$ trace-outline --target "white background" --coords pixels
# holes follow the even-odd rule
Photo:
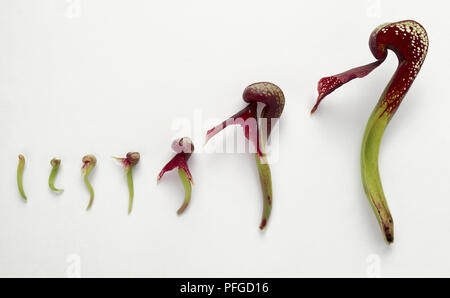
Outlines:
[[[82,276],[211,277],[450,276],[450,140],[448,56],[450,52],[448,1],[267,1],[255,0],[203,1],[169,0],[164,1],[58,0],[44,1],[0,0],[0,235],[0,276]],[[364,127],[371,111],[396,68],[396,57],[391,53],[386,61],[368,77],[353,81],[330,95],[312,118],[308,113],[315,102],[317,82],[321,77],[338,73],[374,60],[368,47],[369,33],[380,24],[404,19],[416,19],[427,29],[430,41],[429,53],[422,70],[388,128],[381,146],[380,170],[385,191],[395,222],[395,243],[387,248],[361,185],[359,153]],[[261,234],[258,229],[262,205],[261,192],[253,157],[249,154],[194,154],[189,162],[195,181],[191,204],[182,217],[175,214],[185,194],[175,171],[168,174],[156,185],[156,174],[173,155],[170,149],[171,139],[183,133],[173,127],[178,118],[193,121],[196,111],[206,120],[223,120],[244,106],[241,95],[246,85],[259,81],[272,81],[282,88],[286,97],[286,106],[280,123],[279,158],[272,166],[274,205],[267,231]],[[135,210],[127,216],[128,193],[123,172],[111,156],[124,155],[129,151],[140,151],[142,159],[135,172]],[[98,165],[92,176],[96,197],[92,211],[86,212],[88,194],[80,178],[81,157],[89,153],[97,155]],[[54,195],[47,188],[50,158],[62,158],[62,166],[55,185],[65,188],[64,195]],[[27,158],[23,182],[30,201],[26,205],[19,196],[16,184],[17,156],[20,152]],[[200,149],[206,125],[192,138]]]

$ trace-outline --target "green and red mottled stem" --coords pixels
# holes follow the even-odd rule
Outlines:
[[[191,198],[191,181],[188,176],[185,170],[181,168],[178,168],[178,171],[179,177],[182,183],[185,190],[185,197],[182,206],[177,210],[177,214],[182,214],[188,206],[190,202]]]
[[[56,192],[62,192],[63,190],[64,189],[59,189],[55,187],[55,180],[57,173],[58,173],[61,162],[61,160],[54,158],[53,158],[50,163],[52,167],[51,173],[50,174],[48,183],[50,189]]]
[[[267,225],[271,213],[272,207],[272,188],[271,171],[268,163],[262,158],[257,154],[255,154],[255,158],[257,166],[262,191],[263,195],[263,206],[262,217],[261,222],[259,228],[263,231]]]
[[[255,158],[258,170],[263,196],[263,213],[259,229],[264,230],[267,225],[270,215],[272,207],[272,185],[270,168],[267,161],[265,145],[271,134],[272,130],[272,126],[281,115],[284,108],[285,100],[282,90],[274,84],[269,82],[260,82],[249,85],[244,91],[243,96],[243,100],[249,104],[246,107],[217,126],[207,131],[205,143],[209,141],[212,137],[225,128],[230,125],[240,125],[243,127],[245,136],[253,145],[256,149]],[[264,131],[259,124],[257,110],[257,103],[262,103],[265,105],[261,112],[261,118],[267,120],[267,125]]]
[[[125,158],[112,157],[115,159],[121,162],[122,165],[125,171],[127,177],[127,181],[129,192],[129,200],[128,215],[132,212],[134,196],[134,187],[132,173],[133,169],[139,161],[140,159],[140,154],[137,152],[128,152]]]
[[[172,145],[172,149],[177,153],[163,168],[159,174],[157,178],[157,182],[159,182],[165,173],[174,169],[178,167],[178,173],[185,190],[185,196],[184,201],[182,205],[177,211],[178,214],[182,214],[188,206],[190,202],[191,198],[191,183],[194,184],[193,179],[188,166],[187,162],[191,156],[194,151],[194,147],[193,143],[191,139],[187,137],[184,137],[173,141]]]
[[[82,160],[83,164],[82,169],[82,174],[86,187],[87,187],[90,194],[90,198],[88,206],[86,210],[90,210],[92,206],[94,199],[94,190],[89,180],[89,176],[92,171],[96,165],[96,160],[95,156],[91,155],[85,155]]]
[[[398,56],[399,64],[394,75],[382,94],[367,123],[362,144],[361,159],[362,182],[369,201],[373,209],[382,230],[385,241],[389,244],[394,241],[394,223],[386,201],[381,182],[378,165],[378,158],[381,139],[390,120],[398,108],[420,70],[426,56],[428,48],[428,38],[425,29],[417,22],[410,20],[385,24],[378,27],[372,32],[369,41],[370,48],[377,61],[367,65],[353,69],[337,75],[323,78],[319,81],[318,88],[319,95],[316,104],[310,113],[314,113],[320,103],[325,96],[352,79],[364,77],[384,61],[387,56],[387,49],[391,50]]]
[[[24,191],[23,184],[23,175],[25,163],[25,159],[23,155],[21,153],[18,157],[19,161],[18,160],[17,177],[17,183],[19,192],[24,201],[27,202],[27,197]]]

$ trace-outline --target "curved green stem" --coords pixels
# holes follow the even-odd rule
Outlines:
[[[48,183],[51,190],[58,192],[62,192],[63,190],[64,189],[59,189],[54,186],[56,176],[59,170],[60,165],[60,161],[56,162],[53,162],[56,160],[52,160],[52,169],[50,174]]]
[[[134,187],[132,173],[133,166],[130,166],[128,170],[127,171],[127,180],[129,192],[129,203],[128,214],[132,213],[134,194]]]
[[[19,159],[17,171],[17,182],[19,191],[22,198],[27,202],[27,197],[25,194],[23,186],[23,175],[25,163],[25,159],[23,155],[19,155]]]
[[[255,158],[257,166],[260,179],[261,186],[263,194],[263,210],[261,222],[259,229],[264,230],[266,226],[270,216],[272,208],[272,188],[271,173],[269,165],[266,160],[266,156],[264,154],[262,157],[255,153]]]
[[[128,187],[129,191],[129,201],[128,214],[130,214],[131,213],[133,208],[134,190],[132,171],[135,165],[139,162],[140,158],[140,156],[139,152],[128,152],[125,158],[116,157],[112,157],[120,162],[121,162],[122,166],[124,167],[127,178]]]
[[[384,193],[379,173],[378,160],[380,145],[384,132],[393,114],[385,113],[385,105],[382,103],[386,93],[386,90],[382,95],[380,100],[371,115],[366,126],[365,132],[362,144],[361,155],[361,168],[362,180],[365,192],[377,219],[383,234],[385,240],[387,244],[391,244],[394,240],[394,226],[393,219],[388,206]]]
[[[87,165],[86,171],[84,174],[84,182],[89,191],[90,195],[90,198],[88,206],[86,210],[89,210],[92,206],[94,199],[94,190],[89,180],[89,175],[93,168],[90,164],[88,167]]]
[[[185,196],[184,201],[181,207],[177,210],[177,214],[182,214],[189,204],[191,199],[191,184],[187,174],[186,173],[184,169],[180,168],[178,170],[179,177],[182,182],[185,190]]]

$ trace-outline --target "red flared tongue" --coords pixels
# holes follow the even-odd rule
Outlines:
[[[251,103],[246,107],[242,110],[220,124],[213,128],[207,131],[206,136],[205,144],[216,134],[221,131],[225,128],[230,125],[241,125],[243,128],[245,137],[251,142],[252,142],[256,149],[258,154],[262,156],[259,144],[259,132],[257,120],[257,103]]]
[[[361,78],[367,75],[382,63],[385,59],[382,59],[366,65],[354,68],[342,73],[333,76],[321,78],[318,84],[318,96],[317,101],[315,105],[311,111],[311,115],[316,111],[321,101],[329,94],[344,84],[356,78]]]
[[[188,179],[193,183],[193,179],[188,166],[185,156],[186,153],[178,153],[166,164],[159,174],[157,180],[159,182],[165,173],[174,169],[177,168],[183,169],[187,175]]]
[[[86,169],[89,163],[88,161],[85,161],[83,164],[82,168],[80,169],[85,170]]]

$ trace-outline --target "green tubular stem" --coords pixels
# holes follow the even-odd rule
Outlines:
[[[267,162],[262,163],[261,158],[265,158],[265,156],[261,157],[257,154],[255,154],[255,158],[258,170],[263,196],[263,210],[261,222],[259,229],[264,230],[267,225],[271,213],[272,207],[272,188],[271,173],[269,165]]]
[[[128,213],[129,215],[132,211],[133,207],[134,191],[134,187],[132,174],[133,166],[130,166],[128,170],[126,175],[127,177],[127,181],[129,192],[129,202]]]
[[[52,168],[49,178],[49,186],[51,190],[58,192],[62,192],[64,190],[62,189],[57,189],[54,185],[56,176],[59,170],[59,166],[56,166]]]
[[[87,168],[85,173],[84,174],[84,182],[89,191],[90,195],[90,198],[88,206],[86,210],[90,210],[90,209],[92,206],[94,199],[94,190],[89,180],[89,175],[93,168],[93,167],[89,165]]]
[[[185,210],[189,204],[191,199],[191,184],[189,179],[186,173],[183,169],[179,168],[178,171],[179,176],[182,183],[184,187],[185,191],[185,196],[184,201],[181,207],[177,210],[177,214],[182,214]]]
[[[382,100],[380,100],[371,115],[367,123],[362,144],[361,155],[361,168],[362,180],[365,192],[377,219],[383,234],[386,243],[389,244],[393,243],[394,239],[394,224],[383,190],[379,173],[378,160],[380,145],[383,134],[391,118],[392,114],[384,112],[385,107],[380,104]],[[381,98],[383,99],[385,95],[385,91]]]
[[[25,161],[23,158],[19,158],[19,161],[17,171],[17,181],[19,192],[24,201],[27,202],[27,197],[24,191],[23,184],[23,175],[25,163]]]

